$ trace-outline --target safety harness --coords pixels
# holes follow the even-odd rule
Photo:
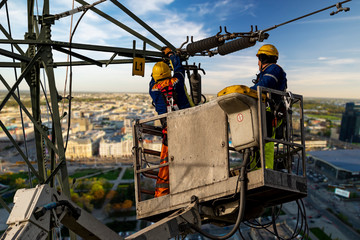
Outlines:
[[[177,104],[177,96],[174,85],[178,82],[178,78],[166,78],[168,79],[160,80],[155,83],[155,84],[152,89],[156,91],[156,90],[160,91],[165,103],[166,103],[167,108],[167,112],[171,112],[174,111],[179,110],[179,108]]]

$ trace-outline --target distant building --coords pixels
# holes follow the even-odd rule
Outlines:
[[[309,156],[313,158],[315,166],[315,170],[321,173],[334,180],[343,181],[353,179],[357,180],[360,179],[360,163],[359,158],[360,154],[360,150],[333,150],[331,151],[316,151],[308,152]]]
[[[342,117],[340,134],[339,139],[339,140],[353,143],[360,143],[360,105],[357,105],[352,102],[348,102],[350,103],[346,103],[346,107]]]
[[[92,157],[94,153],[93,146],[93,145],[90,139],[69,139],[68,142],[66,153],[67,157],[72,158],[88,158]]]
[[[335,128],[331,128],[331,138],[334,139],[339,139],[340,135],[339,134],[339,128],[337,127]]]
[[[127,134],[132,134],[133,127],[132,124],[133,119],[131,118],[126,118],[124,121],[124,133]]]
[[[97,154],[97,152],[99,148],[99,143],[102,137],[106,135],[104,131],[100,131],[90,130],[92,131],[88,131],[80,133],[79,133],[75,136],[71,136],[71,137],[68,141],[68,143],[66,153],[67,157],[72,158],[90,158]]]
[[[327,141],[325,140],[305,140],[305,143],[306,151],[317,150],[322,149],[327,147]],[[301,144],[301,141],[294,141],[294,143]]]
[[[162,145],[162,141],[161,139],[155,140],[147,140],[145,139],[143,143],[143,147],[147,149],[150,149],[151,150],[160,152],[161,150]]]
[[[122,153],[122,149],[121,136],[116,136],[114,137],[101,139],[99,146],[99,156],[101,157],[105,157],[109,158],[110,157],[112,158],[121,157]]]
[[[73,132],[75,133],[79,131],[83,132],[94,129],[93,128],[93,125],[91,124],[89,119],[87,118],[74,118],[71,120],[72,128]]]
[[[34,128],[30,128],[28,127],[24,128],[24,130],[21,128],[16,126],[14,127],[11,126],[7,129],[9,133],[16,142],[23,142],[24,140],[24,134],[27,141],[34,139]],[[9,138],[3,130],[1,128],[0,133],[0,142],[10,142],[10,140]]]
[[[99,150],[99,156],[102,157],[112,158],[121,157],[128,157],[132,156],[133,139],[131,134],[127,134],[122,136],[117,136],[109,138],[104,138],[100,141]]]
[[[133,142],[133,138],[132,134],[127,134],[125,135],[124,135],[121,141],[122,143],[122,156],[125,157],[131,157],[132,155]]]

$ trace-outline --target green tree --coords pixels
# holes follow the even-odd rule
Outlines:
[[[20,189],[18,188],[24,188],[26,187],[25,180],[26,179],[20,178],[16,178],[15,180],[15,184],[16,188]]]
[[[90,193],[92,195],[93,195],[94,200],[99,200],[103,198],[104,198],[105,194],[104,187],[103,189],[103,184],[99,181],[95,181],[97,182],[94,182],[91,188]]]

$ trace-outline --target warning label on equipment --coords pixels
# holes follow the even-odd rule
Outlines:
[[[242,122],[243,120],[243,116],[240,112],[237,116],[237,120],[238,122]]]

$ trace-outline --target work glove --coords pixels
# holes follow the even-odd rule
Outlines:
[[[174,52],[168,47],[163,47],[161,50],[165,57],[169,58],[170,54],[174,54]]]

